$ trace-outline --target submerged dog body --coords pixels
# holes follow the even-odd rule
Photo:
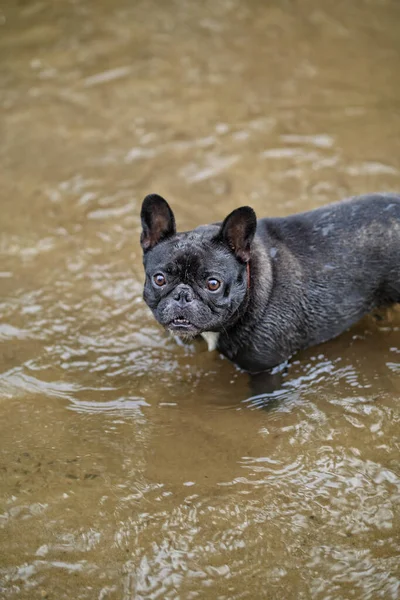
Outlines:
[[[239,366],[251,372],[267,370],[285,361],[296,351],[337,336],[374,308],[400,302],[400,196],[375,194],[357,197],[311,211],[282,218],[266,218],[257,220],[254,211],[248,207],[237,208],[220,224],[206,225],[185,233],[176,233],[174,216],[167,202],[158,195],[145,197],[141,212],[143,229],[141,238],[146,276],[144,298],[158,321],[166,328],[179,335],[192,337],[203,333],[216,348]]]

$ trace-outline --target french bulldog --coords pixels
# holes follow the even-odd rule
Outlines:
[[[338,336],[371,310],[400,302],[400,194],[374,194],[355,197],[310,211],[281,218],[264,218],[257,220],[253,209],[246,205],[231,212],[222,223],[203,225],[191,231],[177,233],[173,211],[165,199],[153,193],[144,199],[141,211],[143,260],[145,272],[144,299],[159,323],[172,333],[185,338],[203,335],[212,349],[216,349],[244,370],[255,373],[269,370],[287,361],[295,352]]]

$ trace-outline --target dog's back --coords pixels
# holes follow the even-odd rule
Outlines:
[[[334,280],[340,287],[340,292],[344,293],[349,284],[353,288],[360,284],[363,292],[370,286],[371,292],[375,297],[374,303],[384,304],[396,302],[400,302],[400,195],[376,194],[357,197],[314,210],[280,219],[260,219],[260,225],[265,228],[264,239],[275,240],[296,258],[301,269],[312,281],[321,283],[326,280],[330,288]]]

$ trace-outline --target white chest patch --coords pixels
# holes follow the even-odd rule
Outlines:
[[[219,334],[220,333],[214,332],[204,332],[200,335],[206,340],[208,347],[209,352],[216,350],[218,342]]]

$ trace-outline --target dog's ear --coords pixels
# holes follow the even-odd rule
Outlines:
[[[142,231],[140,240],[142,248],[144,252],[151,249],[160,242],[175,234],[176,232],[175,219],[172,211],[166,200],[157,194],[150,194],[144,198],[141,210]]]
[[[256,215],[254,211],[251,207],[245,206],[235,210],[228,215],[223,222],[217,238],[227,245],[242,262],[247,263],[250,259],[250,247],[255,234],[257,223]]]

